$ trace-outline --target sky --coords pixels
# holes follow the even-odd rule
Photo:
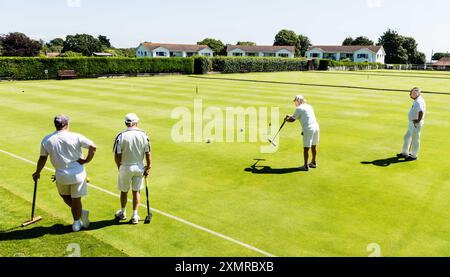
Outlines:
[[[12,32],[22,32],[33,38],[48,41],[55,38],[77,33],[88,33],[96,36],[101,34],[108,36],[115,47],[137,47],[142,41],[193,44],[207,37],[217,38],[226,43],[234,44],[238,41],[253,41],[260,45],[272,45],[276,33],[282,29],[289,29],[309,37],[314,45],[340,45],[346,37],[366,36],[377,42],[379,37],[390,27],[403,35],[416,38],[420,50],[430,58],[432,52],[450,52],[450,1],[444,0],[278,0],[174,0],[166,1],[136,0],[0,0],[0,35]]]

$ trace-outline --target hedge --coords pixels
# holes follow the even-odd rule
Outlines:
[[[110,58],[112,57],[100,58],[85,57],[77,58],[41,58],[9,57],[0,57],[0,77],[12,78],[21,80],[28,79],[35,79],[56,78],[58,70],[74,70],[79,77],[93,77],[112,74],[127,74],[150,73],[175,73],[192,74],[194,69],[194,58],[172,58],[168,59],[158,58]],[[48,75],[45,74],[45,70],[48,70]]]
[[[380,63],[370,62],[360,62],[342,61],[338,61],[325,59],[321,59],[320,61],[319,70],[328,70],[332,68],[341,68],[344,70],[352,69],[355,70],[367,69],[368,67],[381,69],[385,67],[385,65]]]
[[[272,58],[254,57],[211,57],[212,65],[212,71],[218,71],[224,73],[235,73],[258,72],[266,72],[289,71],[298,71],[307,70],[307,60],[305,59]]]
[[[195,56],[194,59],[194,74],[206,74],[210,71],[212,70],[212,63],[211,59],[208,58],[203,56]]]

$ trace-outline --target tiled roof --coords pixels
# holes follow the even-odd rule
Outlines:
[[[368,49],[374,53],[378,53],[379,50],[383,48],[383,46],[332,46],[316,45],[318,46],[313,46],[308,49],[311,50],[316,48],[320,49],[325,52],[329,52],[336,53],[334,52],[347,53],[353,53],[362,49]]]
[[[145,42],[141,44],[144,45],[147,49],[151,51],[161,47],[168,49],[170,51],[179,51],[196,52],[200,51],[204,49],[211,49],[206,45],[198,45],[178,44],[154,43]]]
[[[449,66],[450,68],[450,57],[446,57],[442,58],[437,62],[432,65],[436,66]]]
[[[231,45],[227,45],[227,52],[231,51],[235,49],[240,49],[246,52],[272,52],[274,53],[284,49],[289,51],[293,53],[295,52],[295,47],[293,46],[249,46]]]

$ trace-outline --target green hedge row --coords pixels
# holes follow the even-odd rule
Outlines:
[[[175,73],[192,74],[194,69],[194,58],[176,58],[164,59],[160,58],[156,59],[148,58],[143,59],[129,58],[91,58],[87,57],[75,58],[34,58],[12,57],[2,57],[0,60],[0,77],[7,77],[17,79],[34,79],[57,78],[57,74],[58,70],[74,70],[79,77],[92,77],[111,74],[128,74],[151,73]],[[45,70],[48,70],[48,75],[45,74]]]
[[[211,57],[212,65],[212,70],[221,72],[226,73],[235,73],[258,72],[266,72],[289,71],[297,71],[308,70],[308,61],[305,59],[272,58],[255,57]]]

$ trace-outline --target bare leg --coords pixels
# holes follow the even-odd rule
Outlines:
[[[311,149],[312,153],[312,163],[315,164],[316,164],[317,148],[316,144],[315,146],[314,144]]]
[[[75,221],[80,219],[81,218],[81,214],[82,208],[81,198],[72,198],[72,207],[71,205],[73,217]]]
[[[137,211],[140,203],[140,193],[138,190],[137,192],[133,191],[133,210],[136,211]]]
[[[129,192],[121,192],[120,200],[121,204],[121,208],[126,208],[127,203],[128,199],[127,197],[128,193]]]
[[[70,195],[60,195],[63,199],[66,204],[70,207],[72,207],[72,199]]]
[[[309,153],[309,149],[311,148],[305,147],[304,150],[304,164],[306,168],[308,165]]]

